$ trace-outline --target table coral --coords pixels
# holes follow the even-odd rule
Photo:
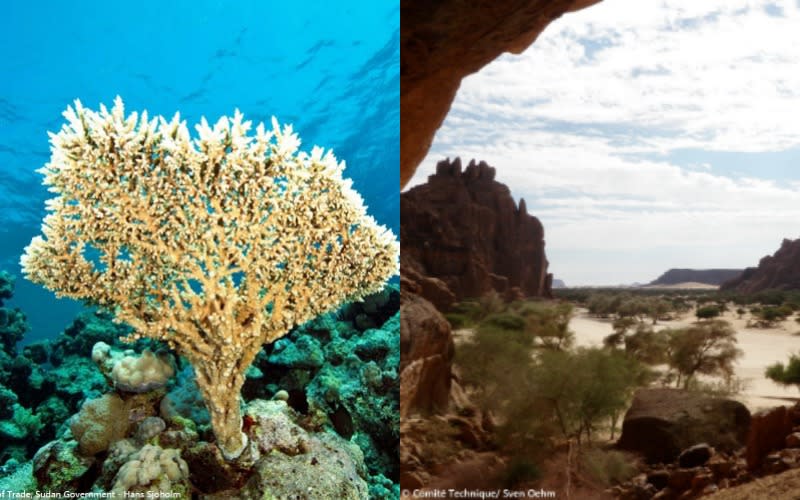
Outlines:
[[[204,119],[195,127],[200,137],[193,140],[178,115],[169,121],[161,117],[150,120],[146,113],[126,116],[119,97],[112,110],[88,111],[78,101],[64,113],[67,123],[58,134],[51,134],[52,158],[41,170],[50,189],[57,196],[47,202],[42,235],[34,238],[20,260],[25,276],[63,296],[86,300],[113,311],[116,319],[134,327],[131,340],[147,337],[163,340],[193,363],[200,389],[207,404],[218,444],[227,458],[236,459],[248,445],[241,430],[240,392],[245,372],[262,346],[286,334],[291,328],[346,303],[380,290],[388,279],[397,273],[399,246],[393,234],[367,214],[361,198],[341,175],[345,164],[316,146],[311,153],[297,152],[300,142],[289,125],[281,129],[274,118],[271,132],[259,123],[254,136],[248,134],[252,125],[237,111],[232,118],[222,117],[212,128]]]

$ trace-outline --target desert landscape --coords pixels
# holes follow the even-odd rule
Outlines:
[[[757,328],[751,325],[752,320],[746,317],[740,318],[734,311],[730,310],[721,314],[721,319],[729,322],[735,330],[738,347],[743,351],[743,355],[735,364],[735,376],[744,383],[743,390],[731,397],[742,402],[753,412],[797,401],[800,397],[800,388],[777,384],[764,376],[764,372],[768,366],[785,361],[788,353],[800,352],[800,325],[792,319],[783,320],[768,328]],[[570,322],[570,327],[575,333],[576,346],[597,347],[602,346],[604,338],[613,333],[612,320],[595,318],[584,308],[577,308]],[[697,320],[693,311],[668,321],[660,321],[656,329],[676,328],[689,326]]]

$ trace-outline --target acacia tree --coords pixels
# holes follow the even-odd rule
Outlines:
[[[735,346],[737,342],[734,331],[728,322],[721,320],[708,320],[684,329],[668,331],[669,338],[668,363],[671,368],[678,372],[677,385],[687,388],[696,374],[719,375],[729,378],[733,376],[733,366],[736,360],[744,353]]]
[[[634,359],[614,350],[581,348],[573,352],[548,350],[541,353],[531,376],[537,382],[533,388],[536,398],[548,403],[553,416],[564,436],[577,438],[579,443],[583,437],[590,441],[593,431],[603,422],[611,421],[613,429],[619,414],[627,405],[636,387],[644,385],[649,373]]]

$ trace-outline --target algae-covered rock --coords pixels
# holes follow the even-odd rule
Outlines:
[[[312,337],[304,336],[293,340],[283,339],[276,341],[273,351],[269,359],[269,363],[297,368],[318,368],[322,366],[325,361],[325,357],[318,340]]]
[[[93,457],[88,457],[78,452],[78,443],[73,440],[59,440],[52,441],[39,450],[33,458],[33,474],[36,479],[38,489],[44,491],[76,491],[81,484],[85,482],[84,478],[95,461]]]
[[[269,398],[280,392],[288,395],[288,404],[311,420],[321,415],[327,419],[328,425],[346,439],[352,439],[363,451],[369,474],[368,481],[373,492],[372,498],[393,498],[399,476],[397,456],[399,444],[399,378],[397,370],[400,360],[399,289],[392,285],[359,303],[349,304],[338,313],[323,315],[297,329],[273,346],[268,346],[255,362],[263,376],[250,380],[245,386],[245,396],[249,398]],[[390,488],[386,486],[387,480],[394,485]],[[365,314],[369,319],[369,325],[364,318]],[[324,361],[319,361],[320,352]]]
[[[11,419],[0,421],[0,437],[5,441],[21,441],[35,437],[42,427],[41,418],[33,413],[29,409],[25,408],[18,404],[14,404],[12,408],[12,414]]]
[[[229,482],[229,488],[224,490],[216,488],[201,498],[218,500],[249,499],[328,499],[357,500],[370,498],[362,452],[357,446],[330,432],[310,432],[299,425],[298,416],[281,400],[256,400],[248,404],[245,410],[245,420],[248,424],[248,434],[251,445],[250,455],[256,458],[250,476],[241,488]],[[190,463],[194,477],[195,468],[199,468],[196,455]],[[218,469],[217,474],[224,472]]]
[[[0,385],[0,420],[5,420],[12,417],[14,412],[14,406],[18,401],[17,394],[1,384]]]
[[[0,470],[0,492],[7,492],[9,491],[18,493],[27,492],[35,492],[37,488],[36,480],[33,476],[33,463],[29,461],[21,464],[12,464],[6,463]]]
[[[302,454],[289,455],[276,451],[261,458],[255,466],[253,475],[241,491],[239,498],[276,498],[361,500],[369,498],[368,485],[358,471],[362,466],[359,449],[334,435],[328,434],[320,434],[306,441],[307,447]]]

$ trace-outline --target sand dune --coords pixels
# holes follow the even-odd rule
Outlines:
[[[658,289],[681,290],[717,290],[719,286],[705,283],[695,282],[685,282],[668,285],[647,285],[640,287],[646,289]]]

